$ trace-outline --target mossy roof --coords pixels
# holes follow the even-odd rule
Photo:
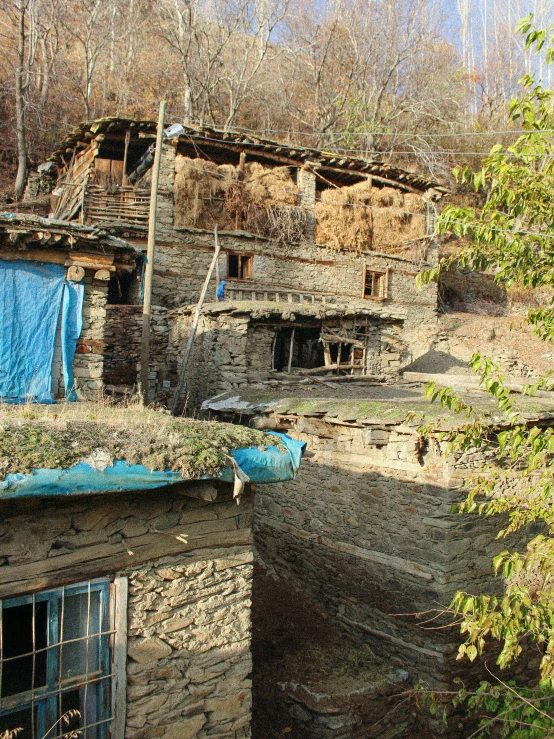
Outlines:
[[[364,425],[387,425],[394,426],[408,423],[416,426],[422,423],[434,425],[438,428],[455,428],[464,422],[466,417],[444,408],[438,403],[432,404],[424,398],[425,387],[409,384],[364,386],[342,386],[334,390],[322,387],[305,395],[298,387],[257,390],[250,388],[242,392],[237,400],[250,402],[250,408],[236,411],[245,414],[268,413],[280,415],[321,417],[331,421]],[[554,399],[513,395],[514,405],[528,422],[554,420]],[[459,393],[465,402],[473,408],[475,414],[483,414],[493,424],[503,421],[494,401],[486,393],[470,393]],[[232,401],[224,411],[232,412]]]
[[[138,405],[123,407],[101,403],[76,403],[47,406],[32,405],[20,406],[0,406],[0,479],[11,473],[30,473],[34,469],[66,469],[89,458],[101,450],[113,460],[124,460],[153,470],[178,472],[183,479],[197,479],[204,475],[216,475],[229,465],[228,455],[233,450],[245,447],[278,445],[278,438],[246,427],[223,423],[171,417],[168,413],[144,409]]]

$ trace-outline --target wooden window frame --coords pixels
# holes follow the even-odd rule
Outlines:
[[[244,281],[251,281],[253,278],[253,267],[254,253],[247,253],[227,252],[227,280]],[[229,276],[229,259],[231,256],[238,257],[238,276]],[[244,266],[248,267],[244,270]],[[246,271],[247,274],[243,274]],[[240,276],[242,272],[243,276]]]
[[[114,613],[126,610],[126,588],[122,593],[122,583],[110,583],[109,578],[100,578],[63,586],[32,594],[0,600],[0,626],[5,609],[26,605],[34,607],[40,602],[47,603],[46,641],[45,656],[46,683],[42,686],[30,688],[24,692],[0,698],[0,716],[7,716],[15,712],[27,710],[34,712],[35,734],[42,737],[59,718],[61,696],[76,690],[94,691],[95,714],[91,723],[89,716],[82,716],[82,732],[87,733],[87,727],[94,728],[99,739],[107,739],[108,734],[117,739],[123,739],[121,731],[112,733],[109,728],[114,718],[110,712],[113,703],[114,687],[114,646],[121,652],[121,636],[117,635],[116,627],[122,620],[121,615],[114,624]],[[65,640],[64,635],[64,600],[73,596],[88,596],[88,611],[83,635]],[[85,673],[63,678],[60,663],[63,653],[63,645],[73,642],[83,641],[87,644],[86,651]],[[92,610],[92,593],[98,593],[98,632],[89,633]],[[89,648],[97,653],[98,665],[94,671],[89,672]],[[33,676],[36,651],[33,646],[30,653],[33,657]],[[0,651],[0,670],[4,663],[4,653]],[[120,654],[117,663],[121,662]],[[92,647],[88,646],[91,639]]]
[[[364,266],[362,288],[362,298],[372,300],[385,300],[389,298],[389,280],[390,270],[388,269],[382,270],[370,268],[366,263]],[[366,288],[367,282],[370,275],[372,279],[372,287],[376,286],[376,279],[378,282],[378,290],[372,290],[372,294],[366,294]]]

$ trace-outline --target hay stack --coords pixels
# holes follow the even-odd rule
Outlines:
[[[240,225],[248,227],[246,215],[251,205],[255,205],[258,211],[272,205],[280,204],[297,205],[300,198],[299,192],[288,167],[266,168],[256,162],[247,163],[242,174],[231,164],[216,165],[215,163],[198,158],[192,159],[178,154],[175,160],[175,226],[212,229],[217,222],[221,230],[233,230],[237,224],[237,216]],[[237,179],[242,179],[244,184],[238,184]]]
[[[368,180],[355,185],[339,188],[330,188],[323,191],[320,200],[316,204],[316,222],[315,237],[316,243],[321,243],[335,249],[347,249],[353,251],[367,250],[372,248],[373,226],[372,210],[362,206],[371,204],[372,188]]]
[[[260,205],[281,204],[298,205],[300,198],[299,190],[292,177],[288,167],[265,168],[259,162],[250,162],[245,165],[244,179],[247,201]]]
[[[393,250],[397,253],[410,250],[410,242],[423,237],[426,231],[424,203],[419,195],[409,193],[405,194],[395,188],[385,187],[380,189],[375,188],[372,200],[374,229],[373,248],[377,251]]]
[[[232,220],[224,207],[226,193],[236,175],[236,169],[231,165],[218,165],[200,158],[193,159],[178,155],[175,160],[174,209],[175,226],[200,228],[211,230],[217,222],[221,230],[234,227]]]

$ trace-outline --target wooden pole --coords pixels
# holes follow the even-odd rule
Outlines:
[[[219,260],[216,260],[215,267],[215,297],[216,303],[218,300],[217,292],[219,287],[220,282],[219,265]],[[217,223],[214,230],[216,246],[218,242]]]
[[[125,135],[124,153],[123,166],[122,185],[126,187],[129,183],[127,174],[128,154],[131,133],[130,129],[127,129]]]
[[[218,260],[220,252],[220,246],[218,236],[218,227],[216,223],[214,230],[215,248],[214,255],[204,282],[200,296],[196,308],[190,333],[182,361],[178,383],[174,393],[170,410],[171,415],[175,415],[177,404],[183,388],[185,375],[192,346],[195,336],[203,303],[207,292],[210,280]]]
[[[141,350],[141,388],[143,405],[148,405],[149,399],[148,379],[149,371],[151,307],[153,269],[155,249],[156,215],[160,164],[162,152],[164,120],[166,103],[161,100],[158,121],[155,155],[152,174],[148,228],[147,257],[144,280],[143,318]]]
[[[289,355],[287,372],[290,373],[291,371],[293,356],[294,342],[295,332],[295,328],[292,328],[291,336],[290,341]]]

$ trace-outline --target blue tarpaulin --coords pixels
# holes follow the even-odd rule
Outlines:
[[[38,469],[29,474],[18,473],[8,474],[0,484],[0,499],[12,498],[58,496],[151,489],[163,487],[183,481],[179,473],[170,471],[152,471],[141,465],[133,465],[125,461],[117,461],[103,470],[97,469],[83,462],[64,470]],[[281,482],[294,479],[307,444],[294,440],[283,434],[275,434],[280,437],[283,450],[276,447],[265,447],[263,451],[259,447],[237,449],[231,453],[242,472],[248,476],[250,482],[258,484]],[[230,468],[224,470],[218,478],[230,482],[234,481],[234,472]]]
[[[39,402],[52,402],[52,367],[57,325],[61,310],[62,316],[62,342],[64,379],[67,399],[75,399],[72,365],[77,339],[81,330],[81,320],[84,288],[82,284],[71,283],[66,280],[64,265],[46,264],[20,260],[14,261],[0,260],[0,399],[5,402],[24,402],[28,400]]]

